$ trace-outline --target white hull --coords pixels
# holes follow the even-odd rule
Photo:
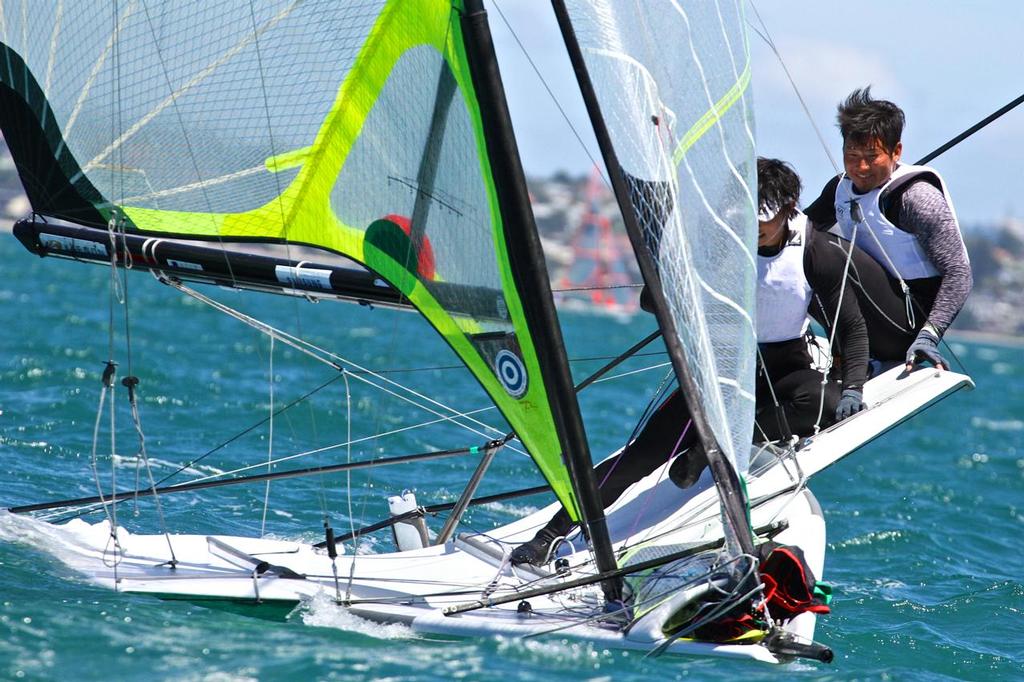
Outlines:
[[[557,581],[558,576],[509,566],[501,559],[512,547],[529,539],[557,508],[553,505],[485,535],[461,536],[446,545],[399,553],[337,557],[338,587],[327,553],[304,543],[237,537],[171,535],[177,565],[171,569],[167,538],[161,535],[133,535],[120,528],[119,537],[123,554],[113,566],[107,523],[91,525],[78,520],[58,527],[23,517],[0,516],[8,534],[50,551],[87,579],[114,590],[199,602],[286,608],[324,593],[334,598],[338,591],[352,613],[374,621],[404,623],[414,631],[449,636],[549,636],[587,640],[610,648],[651,650],[662,641],[659,629],[648,625],[635,626],[626,633],[596,625],[586,616],[600,613],[600,590],[594,585],[528,599],[533,615],[517,613],[517,601],[446,617],[442,609],[490,596],[494,598]],[[791,457],[780,461],[767,452],[755,457],[748,480],[754,528],[781,522],[784,528],[774,540],[801,547],[812,570],[820,579],[824,574],[825,524],[816,499],[804,485],[808,476],[835,462],[941,397],[972,383],[962,374],[921,370],[900,379],[900,370],[893,370],[867,385],[864,398],[872,408],[820,434]],[[707,471],[693,488],[679,491],[668,479],[663,466],[627,490],[607,512],[609,531],[617,548],[645,543],[673,548],[690,543],[704,543],[721,537],[717,498]],[[776,657],[763,646],[748,644],[721,645],[678,640],[667,649],[667,653],[730,656],[775,662]],[[589,552],[562,545],[559,553],[568,557],[573,579],[591,572]],[[816,616],[806,612],[789,623],[786,629],[810,641]],[[276,567],[255,577],[254,565],[262,560]],[[284,577],[288,570],[301,577]],[[646,525],[637,529],[640,516]]]

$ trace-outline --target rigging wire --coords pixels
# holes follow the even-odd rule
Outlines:
[[[466,370],[465,365],[450,365],[419,368],[402,368],[387,370],[372,370],[365,372],[347,370],[332,377],[323,383],[275,411],[269,416],[253,424],[217,445],[198,457],[187,462],[157,481],[158,486],[186,470],[195,466],[211,455],[261,426],[274,416],[279,415],[312,396],[333,383],[354,374],[381,374],[455,369]],[[654,365],[611,376],[594,378],[581,382],[577,389],[581,390],[589,383],[598,383],[620,379],[627,376],[667,366],[668,362]],[[419,423],[415,425],[394,430],[378,435],[384,436],[445,422],[447,417]],[[572,362],[604,361],[619,359],[623,354],[614,356],[608,355],[574,358]],[[655,351],[643,353],[633,351],[639,344],[625,352],[631,357],[665,356],[665,351]],[[346,446],[344,444],[359,442],[349,439],[346,443],[329,446],[306,453],[299,453],[296,457]],[[496,409],[493,405],[464,412],[463,414],[472,415]],[[516,452],[523,453],[519,449],[512,447]],[[644,422],[645,416],[642,416],[640,422]]]
[[[837,175],[841,175],[841,170],[813,117],[805,100],[788,67],[757,8],[755,0],[748,0],[760,25],[760,30],[748,21],[748,26],[764,41],[775,55],[789,82],[820,145]],[[918,161],[916,165],[921,165],[929,161],[1017,106],[1024,101],[1024,95],[1016,99],[963,133],[938,148]],[[914,326],[913,300],[908,284],[897,274],[897,278],[905,298],[909,325]],[[824,387],[827,377],[823,375],[818,418],[815,425],[815,432],[819,431],[824,403]],[[847,253],[844,271],[843,289],[840,294],[839,306],[845,293],[846,274],[849,270],[852,259],[852,249]],[[893,263],[887,252],[881,244],[878,237],[871,229],[867,233],[873,238],[877,246],[891,267]],[[855,245],[856,227],[850,243]],[[959,365],[966,370],[959,358],[953,353]],[[948,343],[943,340],[945,347],[953,352]],[[897,272],[895,268],[891,268],[891,272]],[[861,213],[858,205],[857,214]],[[835,335],[834,328],[831,336]]]
[[[668,649],[675,641],[692,633],[701,627],[719,618],[738,605],[746,603],[759,593],[763,593],[764,586],[756,574],[758,563],[757,557],[746,554],[740,554],[721,564],[722,568],[733,563],[738,564],[742,559],[748,562],[746,570],[730,591],[722,593],[723,599],[717,602],[709,602],[703,605],[698,611],[698,616],[684,627],[669,636],[661,643],[648,652],[647,657],[658,657]],[[738,593],[742,586],[751,582],[753,577],[754,588],[743,594]],[[715,588],[714,582],[710,587]]]
[[[853,229],[850,242],[851,246],[846,257],[835,314],[828,339],[829,347],[828,361],[827,366],[822,368],[822,374],[818,414],[814,427],[814,435],[819,433],[824,410],[826,387],[829,381],[828,376],[831,369],[832,359],[835,354],[835,339],[838,331],[840,311],[844,297],[847,293],[847,285],[859,224],[855,223]]]
[[[490,435],[458,421],[463,415],[461,412],[421,393],[380,375],[341,356],[272,326],[215,300],[179,282],[170,281],[172,286],[201,302],[208,304],[215,309],[257,329],[266,335],[273,335],[280,341],[303,353],[340,371],[345,369],[347,365],[358,368],[363,373],[409,394],[420,400],[450,412],[448,418],[455,424],[487,439],[503,432],[499,429],[474,419],[469,419],[470,423],[491,431]],[[371,385],[393,396],[438,416],[445,415],[413,399],[390,390],[359,375],[349,374],[352,378]]]
[[[345,442],[321,447],[277,458],[271,463],[277,465],[289,461],[322,453],[341,448],[348,448],[352,445],[401,433],[448,421],[447,417],[398,428],[389,431],[347,440]],[[263,467],[267,463],[258,463],[189,480],[190,483],[199,482],[242,473]],[[497,408],[491,407],[479,408],[476,412],[486,411]],[[521,454],[526,454],[517,450]]]
[[[761,26],[761,31],[756,26],[750,25],[751,30],[758,34],[774,53],[783,69],[803,109],[806,116],[837,175],[840,170],[811,114],[802,95],[799,90],[756,7],[755,0],[748,0]],[[1014,109],[1024,103],[1024,94],[1022,94],[933,150],[916,161],[913,165],[925,165],[961,142],[965,140]],[[969,373],[965,363],[961,360],[947,340],[943,338],[942,343],[952,355],[957,364],[964,372]],[[910,301],[908,299],[908,317],[912,318],[913,312]],[[904,283],[904,294],[909,293]]]
[[[610,189],[611,185],[605,174],[603,169],[584,141],[561,104],[517,34],[504,14],[497,0],[493,0],[492,4],[497,11],[499,16],[525,57],[550,98],[558,110],[564,121],[571,131],[582,149],[590,161],[592,166],[596,169],[605,187]]]
[[[629,376],[670,366],[671,362],[666,362],[628,371],[594,380],[594,383],[600,383],[620,379]]]
[[[353,556],[357,554],[358,535],[355,528],[355,518],[352,505],[351,482],[351,471],[346,471],[346,486],[347,494],[346,496],[348,511],[350,534],[353,539]],[[348,445],[346,449],[346,462],[351,464],[351,426],[352,422],[351,407],[351,393],[347,376],[345,378],[346,411],[347,437]],[[346,598],[350,597],[350,593],[355,567],[355,559],[352,560],[348,584],[346,591]],[[336,588],[337,586],[337,578],[335,574]]]
[[[107,225],[110,248],[110,278],[108,286],[108,357],[101,381],[102,387],[93,436],[91,463],[98,493],[102,502],[103,494],[98,468],[98,444],[100,427],[105,400],[110,392],[109,416],[111,473],[110,478],[111,490],[116,491],[117,450],[116,445],[116,411],[112,394],[116,375],[115,350],[115,313],[117,304],[123,304],[125,299],[117,266],[116,234],[118,214],[115,207],[111,212]],[[103,501],[109,527],[109,536],[103,551],[103,562],[113,568],[116,585],[118,568],[123,553],[118,536],[117,501],[113,498],[109,506]],[[116,136],[121,117],[117,86],[120,66],[120,55],[118,35],[118,1],[111,4],[114,31],[113,36],[113,79],[115,86],[111,92],[111,112],[110,121],[112,139]],[[117,183],[116,166],[112,164],[110,170],[110,183],[112,192]],[[108,564],[107,556],[112,544],[115,558]]]
[[[267,473],[271,473],[273,469],[273,460],[274,422],[274,370],[273,366],[274,344],[274,338],[270,337],[269,342],[270,346],[269,351],[269,384],[268,388],[269,398],[268,439],[267,468]],[[267,514],[269,503],[271,481],[267,480],[265,486],[263,506],[260,533],[261,538],[265,536]]]
[[[343,378],[344,374],[340,373],[274,412],[270,416],[255,423],[222,442],[195,459],[189,461],[161,479],[155,484],[160,485],[182,472],[191,468],[206,458],[266,423],[274,416],[278,415],[310,397],[331,384]]]
[[[198,180],[195,184],[210,214],[214,213],[213,206],[188,129],[185,123],[176,98],[172,97],[170,104],[181,130],[180,138],[184,144],[187,156],[191,163],[193,172]],[[270,137],[272,156],[276,156],[273,132],[269,112],[266,84],[263,80],[262,58],[259,39],[261,34],[280,19],[282,15],[269,19],[262,27],[257,27],[254,10],[250,2],[250,18],[252,22],[252,37],[255,43],[255,51],[258,70],[261,78],[264,112],[267,117],[267,127]],[[160,41],[155,39],[153,43],[168,92],[175,92]],[[143,9],[146,22],[152,34],[157,35],[148,6],[143,5]],[[266,507],[269,503],[269,482],[268,482],[265,496],[263,522],[261,526],[261,536],[265,529]],[[224,260],[231,282],[236,282],[231,260],[225,256]],[[217,234],[217,240],[223,252],[227,251],[225,241]],[[287,229],[283,208],[278,201],[278,206],[281,213],[282,226]],[[275,175],[274,180],[277,184],[278,196],[281,192],[280,179]],[[271,408],[271,437],[269,446],[272,453],[272,420],[273,412]],[[123,145],[117,144],[118,153],[123,157]],[[120,87],[120,78],[115,78],[118,88]],[[321,505],[325,507],[325,501],[321,499]],[[114,135],[113,140],[121,139]],[[121,195],[123,201],[124,194],[122,190]],[[300,330],[302,324],[298,322]],[[119,129],[124,130],[123,126]]]
[[[636,352],[659,335],[655,332],[639,342],[623,353],[615,356],[614,361],[592,375],[577,386],[577,390],[581,390],[591,383],[598,381],[607,381],[648,369],[638,370],[615,376],[599,379],[603,372],[620,363],[623,359],[636,355],[652,355],[657,353],[640,354]],[[269,417],[246,429],[241,433],[209,451],[201,457],[194,459],[162,479],[161,484],[178,473],[196,464],[204,458],[262,424],[268,422]],[[344,444],[329,446],[308,452],[292,455],[276,461],[280,462],[351,444],[356,441],[349,440]],[[197,479],[193,482],[203,481],[250,470],[263,465],[251,465],[234,471],[222,472]],[[317,388],[272,414],[278,414],[321,389],[344,375],[340,375],[329,380]],[[450,418],[442,417],[441,419],[429,421],[424,423],[395,430],[386,434],[376,434],[379,437],[448,420]],[[495,409],[491,406],[473,411],[475,413]],[[603,359],[607,356],[597,356],[592,358],[581,358],[581,360]],[[84,510],[72,518],[89,512],[89,510]],[[665,366],[662,364],[655,367]]]
[[[271,408],[270,415],[268,418],[270,425],[271,434],[272,434],[273,430],[273,416],[275,413],[273,409],[273,399],[271,399]],[[193,162],[194,166],[198,167],[194,149],[189,145],[189,155]],[[259,47],[258,42],[259,32],[255,26],[255,19],[253,16],[254,26],[254,34],[257,39],[257,58],[259,58]],[[271,435],[271,442],[269,446],[268,459],[272,461],[273,460],[272,453],[273,443],[273,439]],[[347,440],[348,446],[350,449],[352,440],[350,437]],[[266,507],[265,505],[264,512],[264,523],[265,525]],[[177,112],[177,107],[175,112],[178,113],[179,121],[181,120],[180,112]],[[123,149],[119,148],[119,152],[123,157]],[[122,185],[124,180],[123,175],[120,178]],[[271,336],[271,346],[273,346],[273,336]],[[167,72],[165,67],[164,72],[165,77],[167,76]],[[264,87],[264,98],[266,99],[266,93]],[[126,312],[126,326],[128,321],[127,318],[127,309]],[[552,99],[554,99],[557,105],[557,101],[552,94]],[[161,56],[161,63],[163,63],[162,54]],[[209,203],[209,199],[207,196],[207,203]],[[515,37],[518,43],[518,36]],[[270,361],[272,367],[272,357]],[[530,64],[533,65],[532,59]],[[520,42],[520,46],[522,49],[522,45]],[[147,15],[147,19],[149,19],[148,14]],[[266,108],[266,101],[264,103]],[[583,145],[585,150],[587,148]],[[346,378],[346,385],[347,383],[347,376]],[[269,495],[269,488],[267,492]],[[535,64],[534,66],[535,70],[536,68]],[[560,105],[559,107],[560,111],[561,109]],[[540,75],[538,71],[538,76]],[[566,118],[567,122],[569,120]],[[550,88],[549,93],[550,95]],[[563,115],[564,117],[564,110]],[[205,188],[204,193],[205,195]],[[123,190],[122,195],[123,197]],[[546,82],[545,85],[546,88]],[[582,140],[581,143],[582,146]],[[272,392],[272,386],[271,389]],[[266,506],[266,500],[265,503]]]
[[[389,465],[475,454],[479,453],[480,447],[463,447],[461,448],[426,452],[358,461],[347,464],[337,464],[236,477],[227,479],[185,482],[157,489],[155,493],[168,494],[211,488],[231,486],[255,482],[335,473],[350,469],[366,469]],[[6,510],[13,514],[18,514],[36,511],[90,505],[100,502],[102,498],[98,496],[68,499],[11,507]],[[109,499],[125,499],[142,497],[154,494],[152,489],[129,489],[111,495]],[[503,494],[507,497],[521,496],[547,490],[547,485]]]
[[[792,76],[763,19],[758,11],[755,0],[748,0],[761,27],[761,30],[748,22],[748,26],[766,43],[775,55],[789,82],[825,154],[837,175],[840,173],[840,168],[813,117],[800,90]]]
[[[813,117],[805,100],[788,67],[757,8],[755,0],[748,1],[760,25],[760,29],[748,21],[748,26],[767,44],[776,57],[804,112],[805,116],[836,175],[840,174],[840,168]],[[846,277],[852,261],[852,248],[846,257],[842,286],[837,305],[836,318],[832,326],[829,342],[831,354],[834,339],[838,326],[838,309],[841,305],[846,291]],[[818,413],[814,427],[815,434],[819,431],[824,409],[825,390],[828,380],[828,367],[823,368]],[[786,421],[767,373],[762,360],[762,369],[765,373],[776,412]],[[786,430],[792,433],[787,422]],[[857,232],[854,227],[854,239]]]
[[[451,365],[441,365],[414,367],[403,367],[384,369],[377,369],[365,371],[356,371],[348,370],[348,374],[378,374],[382,375],[393,374],[457,370],[462,371],[469,371],[465,364],[453,364]],[[597,361],[606,361],[620,358],[623,354],[599,355],[570,358],[569,362],[574,364]],[[630,352],[629,357],[641,357],[664,356],[668,354],[664,351],[652,351],[648,352]]]
[[[138,407],[136,389],[139,382],[138,378],[134,376],[127,376],[121,382],[127,389],[133,423],[139,442],[139,448],[136,454],[136,491],[140,488],[138,481],[140,460],[143,468],[145,469],[154,501],[159,524],[167,544],[170,556],[170,560],[166,563],[173,569],[178,564],[166,521],[162,503],[157,492],[151,465],[146,447],[146,441],[142,426]]]
[[[105,565],[112,565],[117,577],[117,566],[123,554],[117,531],[116,506],[116,498],[108,504],[104,494],[98,466],[98,451],[101,425],[103,420],[105,404],[108,392],[112,387],[112,379],[115,365],[108,363],[102,381],[102,385],[96,417],[94,424],[90,462],[94,480],[102,508],[107,518],[109,529],[108,539],[103,551],[103,561]],[[116,491],[116,468],[114,451],[112,447],[111,461],[112,465],[112,489]],[[112,564],[107,564],[107,555],[112,543],[114,548],[114,559]],[[111,419],[113,419],[113,402],[111,398]]]
[[[168,93],[173,93],[168,104],[176,117],[180,132],[178,139],[184,146],[185,152],[197,182],[193,183],[194,187],[198,189],[206,208],[206,212],[211,215],[215,212],[190,134],[190,129],[187,125],[178,104],[178,97],[173,95],[178,90],[172,82],[162,46],[162,41],[157,38],[161,32],[157,30],[147,4],[143,3],[142,8],[146,24],[153,38],[150,44],[156,55],[159,65],[159,72],[164,78],[164,85]],[[225,264],[232,282],[236,282],[230,260],[226,255],[226,245],[219,233],[216,237],[218,244],[225,253]],[[146,121],[145,116],[135,125],[139,125]],[[118,144],[119,149],[124,145]],[[202,72],[195,75],[199,76]]]

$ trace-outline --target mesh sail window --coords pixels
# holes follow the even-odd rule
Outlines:
[[[461,3],[438,0],[340,1],[257,1],[242,3],[44,0],[0,6],[0,122],[35,211],[82,224],[173,238],[281,242],[330,249],[366,266],[406,296],[450,344],[494,400],[570,512],[577,515],[535,349],[512,276],[503,226],[460,25]]]

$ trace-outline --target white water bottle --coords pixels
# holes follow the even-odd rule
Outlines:
[[[429,544],[429,538],[427,528],[422,515],[396,523],[392,525],[394,540],[399,551],[405,551],[423,548]],[[406,490],[400,495],[388,497],[389,510],[392,518],[417,509],[417,502],[413,492]]]

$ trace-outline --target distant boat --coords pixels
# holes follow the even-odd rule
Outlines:
[[[954,372],[890,372],[866,384],[864,398],[871,408],[799,444],[767,444],[752,451],[755,340],[753,334],[755,193],[749,58],[741,0],[626,3],[608,0],[553,3],[675,374],[711,466],[694,486],[682,491],[667,478],[668,461],[603,510],[587,442],[481,0],[383,0],[362,4],[308,1],[92,3],[41,1],[0,5],[0,122],[34,211],[14,232],[33,253],[100,263],[111,268],[111,302],[121,296],[117,267],[138,270],[331,365],[347,378],[358,375],[331,354],[242,314],[188,286],[193,282],[415,310],[447,341],[515,431],[475,447],[156,487],[143,442],[136,462],[143,487],[108,491],[98,468],[102,444],[96,439],[92,464],[99,496],[13,507],[12,514],[99,504],[106,520],[55,525],[27,516],[5,516],[29,543],[41,533],[56,540],[50,550],[77,573],[117,591],[274,613],[323,593],[354,615],[442,635],[574,638],[613,648],[782,662],[801,655],[828,661],[831,651],[812,642],[818,608],[789,609],[756,555],[767,539],[800,549],[814,575],[822,578],[826,523],[807,478],[971,380]],[[357,535],[393,529],[398,551],[368,555],[343,553],[349,535],[336,535],[327,509],[322,543],[265,539],[255,519],[247,536],[129,532],[117,502],[151,496],[156,515],[182,491],[454,456],[478,456],[478,465],[457,503],[431,509],[451,512],[440,530],[425,527],[425,510],[405,494],[390,498],[392,517],[360,529]],[[549,508],[497,529],[457,532],[482,476],[514,436],[529,453],[557,500]],[[511,566],[509,556],[560,504],[586,529],[563,542],[544,567]],[[135,377],[116,382],[117,357],[105,370],[96,429],[115,391],[135,404]],[[279,244],[284,253],[250,252],[253,245]],[[458,422],[466,416],[440,412],[440,420]],[[304,247],[324,257],[297,256]]]

